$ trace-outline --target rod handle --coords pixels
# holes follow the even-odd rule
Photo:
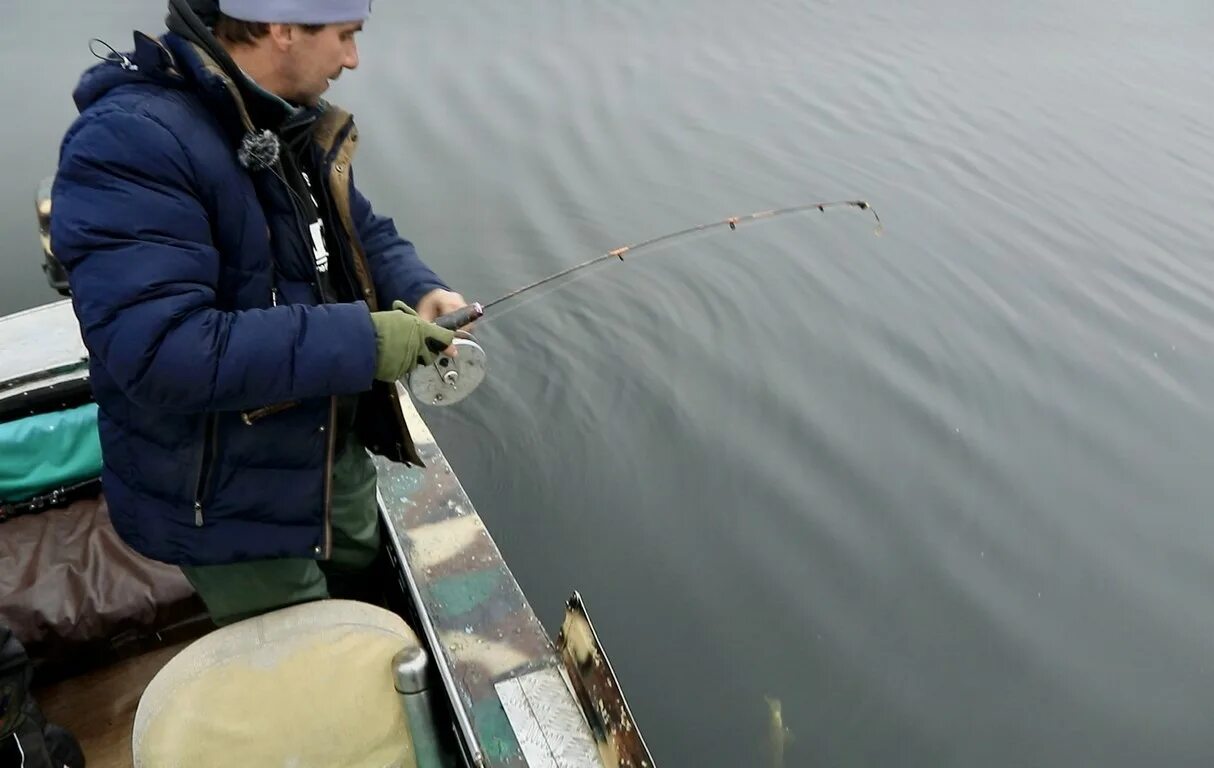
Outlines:
[[[475,321],[484,315],[484,310],[482,304],[478,302],[474,302],[461,308],[436,318],[433,323],[448,330],[457,330]]]

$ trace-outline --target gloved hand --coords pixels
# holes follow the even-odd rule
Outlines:
[[[456,333],[421,319],[414,310],[402,301],[395,301],[391,310],[372,312],[371,318],[376,334],[377,358],[375,376],[377,380],[389,382],[399,379],[415,367],[433,364],[437,358],[454,340]]]

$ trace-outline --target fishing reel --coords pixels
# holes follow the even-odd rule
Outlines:
[[[459,337],[452,343],[458,354],[454,357],[440,355],[433,364],[415,369],[408,374],[408,386],[415,399],[422,404],[438,406],[452,405],[464,399],[484,380],[486,373],[486,355],[484,349],[471,337]]]
[[[474,303],[436,319],[434,324],[460,333],[452,344],[456,351],[455,357],[442,354],[430,365],[414,369],[407,376],[409,388],[413,396],[419,403],[436,406],[448,406],[460,402],[479,386],[486,376],[486,355],[484,350],[468,333],[457,330],[481,317],[485,313],[481,304]]]

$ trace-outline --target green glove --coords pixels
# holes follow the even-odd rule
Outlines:
[[[415,367],[433,364],[441,352],[449,346],[456,336],[455,332],[422,320],[413,309],[401,301],[394,301],[392,310],[372,312],[371,318],[376,334],[377,358],[375,376],[377,380],[390,382],[399,379]]]

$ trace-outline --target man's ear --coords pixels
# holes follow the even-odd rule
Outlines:
[[[269,23],[269,37],[276,48],[280,50],[286,50],[294,43],[299,31],[298,27],[293,24],[277,23]]]

